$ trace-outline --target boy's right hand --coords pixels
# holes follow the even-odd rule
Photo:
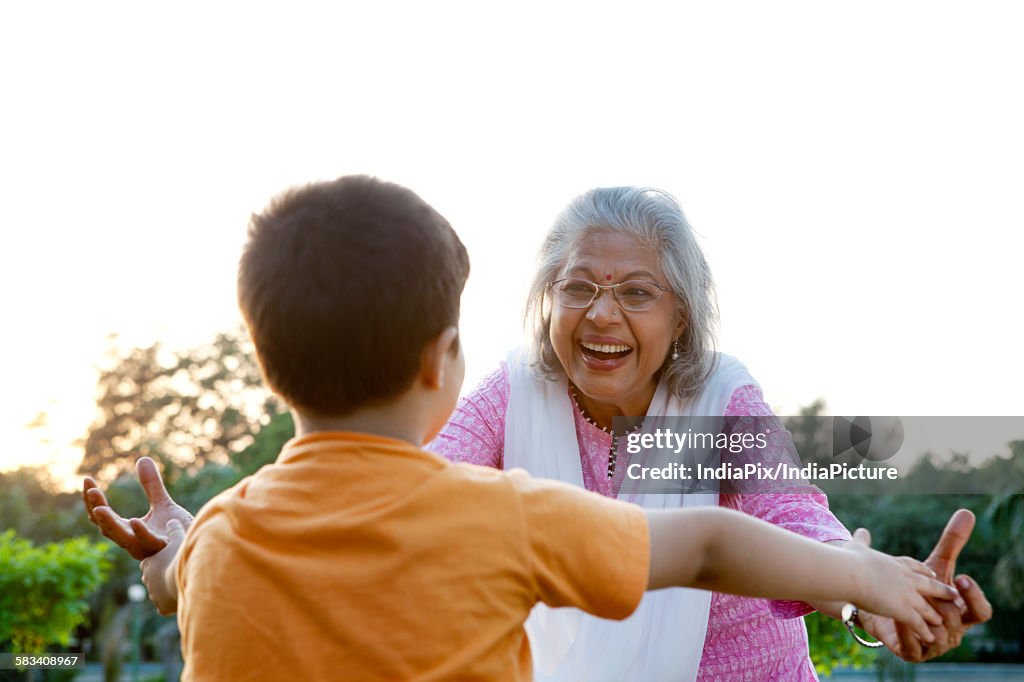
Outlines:
[[[136,464],[139,480],[150,504],[149,512],[140,519],[125,519],[112,510],[103,493],[91,477],[85,477],[83,488],[83,502],[90,521],[99,527],[103,535],[112,540],[139,561],[162,550],[167,543],[165,536],[169,534],[168,522],[177,520],[186,531],[194,521],[192,515],[169,496],[154,461],[148,457],[141,457]]]
[[[852,542],[846,545],[844,549],[853,553],[860,566],[858,591],[861,595],[855,605],[868,611],[889,617],[910,627],[921,640],[929,643],[936,639],[928,624],[942,625],[943,619],[940,613],[929,603],[927,598],[958,602],[957,607],[962,607],[962,600],[956,589],[937,580],[934,571],[921,562],[908,557],[895,557],[870,549],[870,535],[866,529],[861,528],[854,533]]]

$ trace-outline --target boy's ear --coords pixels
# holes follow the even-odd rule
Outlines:
[[[446,328],[436,337],[428,342],[424,348],[421,357],[420,380],[426,388],[433,390],[444,388],[444,380],[447,363],[455,361],[456,355],[450,352],[453,344],[458,342],[458,327],[451,326]]]

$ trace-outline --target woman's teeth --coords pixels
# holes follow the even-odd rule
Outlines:
[[[589,357],[599,360],[611,360],[625,358],[633,351],[632,347],[622,344],[606,344],[580,343],[582,353]]]
[[[581,346],[585,349],[597,352],[606,353],[620,353],[632,350],[632,348],[626,345],[595,344],[585,343],[581,343]]]

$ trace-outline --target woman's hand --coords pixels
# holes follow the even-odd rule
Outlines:
[[[897,624],[925,642],[932,643],[937,639],[930,626],[942,626],[944,619],[932,603],[953,602],[955,610],[964,607],[958,591],[937,580],[935,572],[923,563],[908,557],[893,557],[870,549],[870,536],[867,530],[859,529],[854,533],[853,540],[844,549],[850,552],[858,563],[859,599],[857,606],[871,612],[892,618]]]
[[[166,537],[169,533],[169,521],[176,520],[185,531],[192,525],[193,517],[188,511],[176,503],[168,494],[156,465],[150,457],[141,457],[136,464],[139,480],[150,504],[149,512],[140,519],[125,519],[112,510],[103,493],[91,477],[85,477],[83,488],[83,502],[90,520],[101,529],[102,534],[115,542],[137,560],[141,560],[160,552],[167,543]]]
[[[935,547],[924,563],[937,573],[938,579],[956,586],[964,603],[963,610],[948,601],[936,601],[934,605],[943,617],[942,625],[931,627],[935,638],[933,642],[923,643],[905,626],[886,617],[864,611],[860,612],[860,621],[866,631],[884,643],[895,655],[909,662],[919,662],[929,660],[959,646],[965,632],[974,625],[988,621],[992,615],[992,608],[978,584],[967,575],[959,575],[953,580],[956,562],[960,552],[967,542],[974,527],[975,517],[969,510],[961,509],[954,513]]]

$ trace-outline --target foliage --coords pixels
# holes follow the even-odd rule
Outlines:
[[[1014,608],[1024,608],[1024,440],[1011,443],[1012,461],[1016,470],[1009,480],[1013,482],[1009,488],[994,499],[985,513],[985,520],[1004,537],[1008,540],[1008,545],[995,564],[993,575],[994,584],[999,596]]]
[[[231,455],[239,452],[252,442],[252,432],[281,409],[275,398],[263,387],[251,345],[241,331],[219,334],[211,344],[174,353],[164,351],[159,344],[127,351],[112,349],[109,366],[101,370],[96,396],[98,414],[83,443],[84,455],[79,471],[108,481],[132,467],[137,456],[148,455],[166,464],[197,470],[207,462],[227,464]]]
[[[0,473],[0,528],[13,530],[22,537],[37,542],[44,542],[92,533],[93,527],[81,512],[81,501],[77,495],[59,494],[54,492],[56,485],[44,468],[26,467],[9,472]]]
[[[27,540],[17,536],[13,530],[6,530],[0,537],[0,642],[10,642],[12,652],[42,653],[47,645],[58,644],[66,646],[75,627],[83,622],[88,605],[87,598],[105,579],[109,566],[107,558],[110,546],[91,542],[88,538],[82,537],[37,547]]]
[[[193,513],[212,497],[276,458],[283,443],[295,433],[291,417],[260,386],[250,347],[239,333],[220,335],[211,345],[170,354],[157,346],[113,353],[97,390],[99,414],[84,442],[87,451],[81,470],[102,473],[110,504],[127,516],[145,514],[146,503],[132,466],[138,454],[154,455],[162,469],[170,494]],[[995,658],[1020,661],[1024,634],[1024,611],[1014,609],[994,570],[1024,542],[1022,501],[1020,483],[1024,478],[1024,444],[1015,444],[1013,459],[993,458],[980,467],[970,467],[965,459],[940,462],[925,457],[910,475],[934,490],[970,490],[985,494],[909,495],[887,494],[829,494],[831,508],[848,528],[867,527],[873,532],[873,546],[897,554],[927,557],[951,513],[962,506],[978,513],[979,523],[959,562],[958,571],[972,575],[985,590],[996,611],[993,621],[970,632],[963,646],[945,656],[943,660]],[[43,470],[26,469],[0,475],[0,526],[38,543],[87,534],[100,537],[82,512],[79,495],[55,493]],[[119,658],[117,617],[125,612],[125,588],[138,580],[138,564],[122,552],[113,551],[110,578],[91,595],[91,621],[77,631],[82,639],[109,640],[112,659]],[[839,622],[816,614],[806,618],[812,655],[820,673],[838,666],[870,664],[876,654],[855,644]],[[820,401],[801,410],[807,421],[787,422],[803,460],[831,461],[831,434],[816,427],[814,418],[825,412]],[[144,636],[152,647],[157,631],[174,624],[145,605]],[[1018,588],[1024,581],[1014,577],[1010,582]]]
[[[231,460],[242,476],[253,475],[261,466],[274,462],[286,441],[294,437],[295,431],[294,423],[290,412],[282,412],[273,416],[255,435],[252,444]]]
[[[871,666],[876,660],[876,650],[863,647],[854,640],[841,622],[816,612],[804,617],[811,651],[811,658],[819,675],[829,675],[836,667],[865,668]]]
[[[978,467],[972,467],[964,456],[956,456],[942,462],[925,455],[901,481],[873,491],[861,481],[851,487],[821,485],[828,492],[831,511],[849,528],[866,527],[872,532],[872,546],[888,553],[924,559],[931,551],[953,512],[961,508],[973,510],[979,522],[957,565],[957,572],[970,574],[982,586],[994,608],[994,617],[989,623],[968,633],[964,644],[940,657],[939,661],[976,660],[1020,660],[1024,636],[1021,614],[1001,586],[993,567],[1009,562],[1024,535],[1008,521],[1019,513],[1008,509],[999,516],[985,513],[996,493],[1007,488],[1008,480],[1019,484],[1024,478],[1024,446],[1014,443],[1012,458],[992,457]],[[820,427],[828,422],[817,418],[824,410],[824,404],[816,403],[801,410],[801,418],[788,420],[786,425],[803,460],[831,461],[831,436]],[[853,642],[839,623],[817,615],[806,618],[812,658],[822,673],[834,665],[849,665],[843,659],[846,641]],[[896,662],[886,662],[879,658],[876,666],[888,666],[886,675],[907,674]],[[933,490],[942,494],[910,494],[903,490]],[[1019,586],[1022,581],[1012,577],[1007,581]],[[1004,525],[997,525],[995,518],[1007,519]],[[822,630],[822,622],[834,630]],[[953,491],[972,491],[969,495]],[[998,649],[1002,654],[986,653]]]

